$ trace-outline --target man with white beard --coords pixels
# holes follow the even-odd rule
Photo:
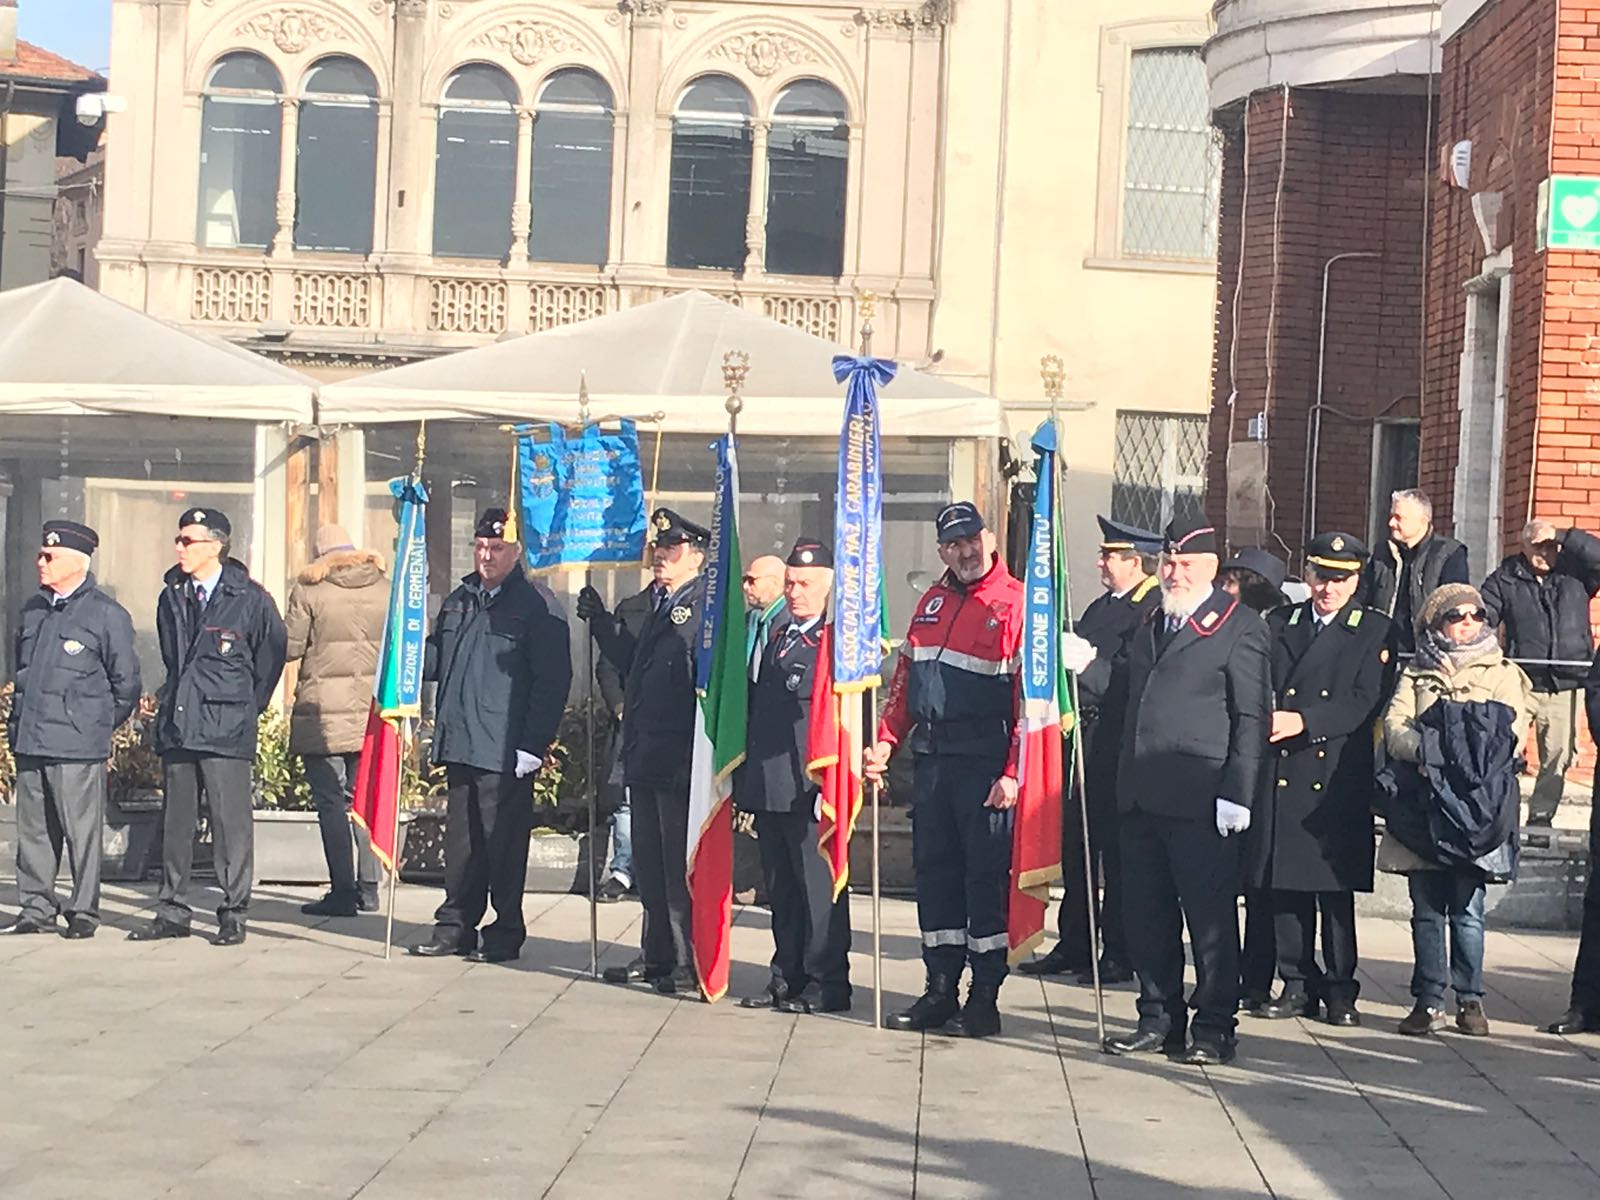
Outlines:
[[[1159,571],[1163,604],[1133,636],[1129,657],[1128,705],[1117,786],[1127,947],[1140,986],[1138,1027],[1131,1033],[1107,1038],[1103,1049],[1117,1055],[1159,1051],[1195,1065],[1219,1065],[1235,1058],[1240,949],[1237,903],[1242,873],[1242,842],[1266,758],[1272,701],[1268,630],[1261,616],[1214,585],[1219,566],[1216,531],[1202,521],[1176,519],[1167,527]],[[1183,988],[1185,922],[1190,932],[1197,984],[1187,1005]]]

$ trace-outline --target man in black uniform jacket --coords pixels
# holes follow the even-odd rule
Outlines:
[[[1241,880],[1241,844],[1262,774],[1272,705],[1267,630],[1263,618],[1214,586],[1219,565],[1215,530],[1200,521],[1178,519],[1169,525],[1159,568],[1163,605],[1133,636],[1129,659],[1128,704],[1117,790],[1124,878],[1124,911],[1130,955],[1140,983],[1138,1028],[1130,1034],[1107,1037],[1104,1048],[1113,1055],[1164,1050],[1193,1064],[1212,1065],[1233,1060],[1239,984],[1238,896]],[[1183,989],[1185,920],[1194,952],[1197,985],[1187,1007]],[[1194,1009],[1192,1046],[1187,1044],[1188,1006]]]
[[[1284,982],[1283,994],[1255,1011],[1266,1018],[1315,1016],[1325,1002],[1331,1025],[1359,1025],[1354,892],[1371,892],[1374,879],[1374,723],[1388,693],[1390,627],[1386,617],[1361,605],[1356,598],[1368,550],[1354,535],[1332,532],[1315,537],[1306,547],[1306,579],[1313,597],[1303,604],[1281,607],[1268,615],[1275,705],[1271,718],[1272,771],[1267,771],[1246,839],[1247,879],[1252,888],[1266,890],[1273,914],[1277,972]],[[1321,915],[1323,965],[1316,963],[1315,951],[1318,910]]]
[[[588,623],[601,651],[625,677],[620,756],[631,808],[635,881],[644,913],[641,960],[603,972],[607,982],[624,983],[646,979],[662,994],[699,992],[692,951],[690,898],[686,876],[689,775],[695,710],[694,655],[704,604],[702,568],[711,531],[663,507],[651,515],[654,609],[636,635],[616,624],[593,588],[585,587],[578,597],[577,614]]]
[[[607,876],[598,888],[597,900],[613,904],[635,889],[632,853],[632,813],[623,779],[621,760],[621,729],[626,679],[614,664],[602,654],[594,661],[594,674],[610,721],[603,761],[605,775],[599,782],[599,810],[611,818],[611,855]],[[620,634],[636,639],[656,603],[656,584],[621,600],[609,618]]]
[[[1076,670],[1089,820],[1090,851],[1093,856],[1097,898],[1103,878],[1104,898],[1097,908],[1097,926],[1102,940],[1100,974],[1101,983],[1123,983],[1133,978],[1126,950],[1122,911],[1122,872],[1118,841],[1115,790],[1126,697],[1128,649],[1135,630],[1160,604],[1158,581],[1153,575],[1154,557],[1162,547],[1160,535],[1101,517],[1097,517],[1103,535],[1099,555],[1099,573],[1105,592],[1088,605],[1072,633],[1063,639],[1064,666]],[[1080,983],[1093,983],[1086,886],[1081,805],[1083,798],[1075,793],[1063,813],[1063,899],[1058,912],[1059,942],[1046,956],[1019,966],[1021,972],[1040,976],[1075,972]]]
[[[733,799],[741,810],[753,813],[775,944],[771,981],[763,993],[741,999],[741,1007],[806,1013],[846,1011],[852,1002],[847,969],[850,935],[847,889],[834,897],[832,871],[818,850],[817,789],[806,770],[812,687],[833,573],[831,551],[816,539],[801,537],[787,558],[784,582],[785,611],[756,650],[751,664],[746,758],[734,774]]]
[[[69,521],[46,522],[36,560],[40,589],[23,605],[13,659],[14,693],[7,733],[16,760],[17,882],[22,912],[0,934],[27,934],[54,930],[60,908],[55,889],[63,847],[69,851],[73,881],[63,936],[73,940],[92,937],[98,927],[103,829],[111,735],[132,714],[140,695],[140,675],[130,614],[100,589],[88,569],[99,538],[92,528]]]
[[[522,906],[533,817],[531,776],[541,768],[557,733],[571,685],[570,647],[566,629],[523,572],[520,543],[504,540],[507,511],[493,507],[482,514],[474,530],[474,571],[445,599],[427,641],[425,678],[437,683],[431,760],[446,767],[448,788],[445,845],[445,899],[436,911],[431,941],[410,947],[410,954],[425,957],[461,955],[475,962],[498,963],[516,959],[527,936]],[[492,900],[497,919],[478,930]]]

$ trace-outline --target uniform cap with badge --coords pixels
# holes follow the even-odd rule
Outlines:
[[[80,523],[64,520],[51,520],[43,525],[41,547],[46,550],[59,548],[77,551],[86,555],[92,555],[98,546],[99,538],[95,530]]]
[[[1169,555],[1218,554],[1218,541],[1215,527],[1201,517],[1174,517],[1168,524],[1164,532],[1163,552]]]
[[[975,536],[987,528],[984,519],[975,504],[969,501],[959,501],[948,504],[940,510],[935,519],[937,539],[941,545]]]
[[[1105,552],[1132,553],[1154,555],[1161,551],[1163,542],[1160,534],[1129,524],[1115,521],[1100,515],[1096,516],[1102,535],[1100,549]]]
[[[493,507],[484,510],[478,519],[474,531],[474,537],[481,539],[498,539],[503,537],[508,523],[508,514],[505,508]]]
[[[1328,532],[1315,537],[1306,545],[1306,563],[1316,569],[1324,578],[1335,581],[1346,579],[1362,569],[1370,555],[1367,548],[1356,536],[1339,532]]]
[[[814,538],[802,537],[797,539],[785,561],[786,566],[799,568],[804,567],[833,568],[834,562],[831,548]]]
[[[225,536],[231,535],[231,524],[225,514],[219,510],[206,507],[196,507],[182,510],[178,519],[178,529],[182,529],[191,526],[201,526],[209,530],[213,530]]]
[[[655,510],[650,519],[652,544],[663,547],[681,544],[704,547],[709,544],[711,533],[708,528],[686,518],[669,508],[662,507]]]

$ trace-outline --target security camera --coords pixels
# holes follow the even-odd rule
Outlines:
[[[127,110],[127,98],[107,93],[87,93],[77,97],[75,104],[75,113],[77,121],[82,125],[91,126],[96,125],[107,113],[121,113]]]

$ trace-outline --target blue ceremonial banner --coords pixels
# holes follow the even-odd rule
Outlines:
[[[893,380],[897,365],[888,360],[839,356],[832,361],[836,380],[849,382],[840,439],[835,521],[835,557],[833,677],[836,692],[861,691],[880,685],[883,652],[882,629],[885,616],[882,601],[882,483],[877,389]]]
[[[695,683],[697,691],[703,695],[707,690],[714,666],[713,657],[725,609],[731,605],[742,566],[738,541],[736,513],[738,479],[736,447],[733,436],[729,433],[711,445],[717,460],[710,538],[704,562],[705,600],[701,625],[696,644]],[[731,618],[742,621],[742,613],[733,613]]]
[[[399,503],[399,527],[388,617],[384,630],[374,696],[378,713],[383,718],[420,717],[428,591],[428,561],[425,530],[427,494],[419,479],[399,478],[390,481],[390,491]]]
[[[598,425],[590,425],[574,435],[555,424],[541,427],[547,437],[536,441],[530,429],[519,429],[517,464],[520,536],[529,570],[584,566],[637,567],[643,558],[646,535],[645,498],[637,432],[633,422],[623,421],[619,432],[602,432]]]
[[[1058,609],[1059,588],[1056,531],[1057,522],[1056,471],[1057,437],[1054,422],[1046,421],[1032,438],[1032,447],[1038,454],[1037,480],[1024,579],[1025,604],[1023,697],[1025,710],[1030,703],[1046,704],[1059,715],[1062,690],[1058,688],[1059,633],[1063,626]]]

